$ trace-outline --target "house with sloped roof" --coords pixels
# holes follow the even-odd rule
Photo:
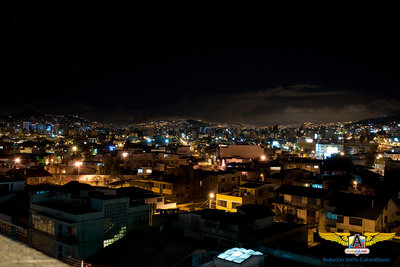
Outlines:
[[[7,174],[12,178],[22,178],[26,180],[26,185],[34,185],[46,183],[50,183],[54,176],[43,168],[37,167],[29,167],[31,168],[17,169],[12,170]]]
[[[381,196],[380,197],[363,195],[341,192],[335,192],[327,203],[325,217],[321,217],[321,221],[320,226],[324,225],[326,231],[333,232],[357,233],[361,234],[367,232],[383,232],[390,231],[393,225],[400,219],[398,215],[400,210],[399,207],[392,198]]]

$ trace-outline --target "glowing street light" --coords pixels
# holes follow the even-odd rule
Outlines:
[[[80,161],[76,161],[74,165],[75,165],[76,168],[77,166],[78,176],[78,182],[79,180],[79,175],[80,167],[84,164]]]
[[[77,167],[83,166],[81,165],[84,164],[80,161],[77,161],[77,163],[76,161],[74,165]]]
[[[357,191],[357,188],[358,182],[356,181],[353,182],[354,188],[354,190]]]
[[[211,210],[212,206],[212,202],[215,196],[216,195],[212,192],[210,193],[209,194],[209,198],[210,196],[209,201],[209,207]]]
[[[15,158],[14,160],[16,164],[19,164],[21,162],[21,158]]]
[[[123,152],[122,155],[124,162],[124,169],[126,169],[127,161],[126,160],[129,154],[128,152]]]
[[[77,146],[73,146],[72,149],[75,153],[77,150]]]
[[[267,156],[263,155],[260,157],[261,161],[265,161],[266,159],[266,157]]]

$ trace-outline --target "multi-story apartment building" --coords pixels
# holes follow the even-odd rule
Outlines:
[[[135,170],[142,167],[153,167],[153,169],[159,169],[160,165],[170,167],[177,168],[182,165],[188,165],[189,160],[181,155],[171,153],[161,152],[152,152],[148,153],[140,153],[132,154],[126,161],[126,165],[128,170]]]
[[[301,169],[307,171],[314,172],[312,173],[318,174],[320,173],[321,163],[321,161],[316,160],[312,160],[305,158],[291,158],[284,162],[283,163],[283,167],[285,170],[290,169]]]
[[[277,187],[273,184],[269,183],[247,182],[238,186],[233,192],[216,194],[216,209],[224,210],[231,212],[237,212],[237,207],[248,204],[252,204],[267,205],[272,204],[271,202],[274,195],[273,190]]]
[[[328,190],[309,187],[287,185],[283,185],[275,191],[277,195],[276,201],[274,203],[275,221],[280,222],[292,222],[304,224],[309,224],[309,242],[314,242],[314,233],[316,232],[320,222],[320,217],[324,210],[324,201],[329,197],[330,193]]]
[[[320,143],[316,144],[316,149],[315,149],[317,157],[320,158],[325,159],[330,157],[333,155],[337,154],[344,153],[344,146],[341,144],[329,144]]]
[[[33,247],[57,258],[72,257],[78,259],[83,259],[123,237],[129,232],[147,228],[149,224],[149,205],[130,201],[129,197],[119,195],[115,189],[93,188],[88,185],[72,182],[61,187],[56,187],[52,189],[39,187],[31,192],[30,215],[31,238],[30,243]]]

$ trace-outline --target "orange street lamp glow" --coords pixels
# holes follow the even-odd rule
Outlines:
[[[77,161],[77,163],[76,161],[74,165],[77,167],[83,166],[81,165],[84,164],[80,161]]]
[[[80,175],[79,177],[80,170],[80,165],[81,167],[83,163],[80,161],[76,161],[74,165],[77,167],[78,180],[79,182],[79,180]]]

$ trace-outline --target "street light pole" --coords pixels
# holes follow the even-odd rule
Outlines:
[[[215,196],[215,194],[214,193],[210,193],[209,196],[210,197],[209,200],[209,209],[213,208],[212,207],[212,202]]]
[[[76,163],[75,161],[75,165],[77,168],[78,176],[77,179],[79,183],[80,166],[83,164],[81,161],[77,161]]]
[[[128,152],[124,152],[122,155],[124,162],[124,171],[126,171],[127,167],[127,158],[129,154]]]

